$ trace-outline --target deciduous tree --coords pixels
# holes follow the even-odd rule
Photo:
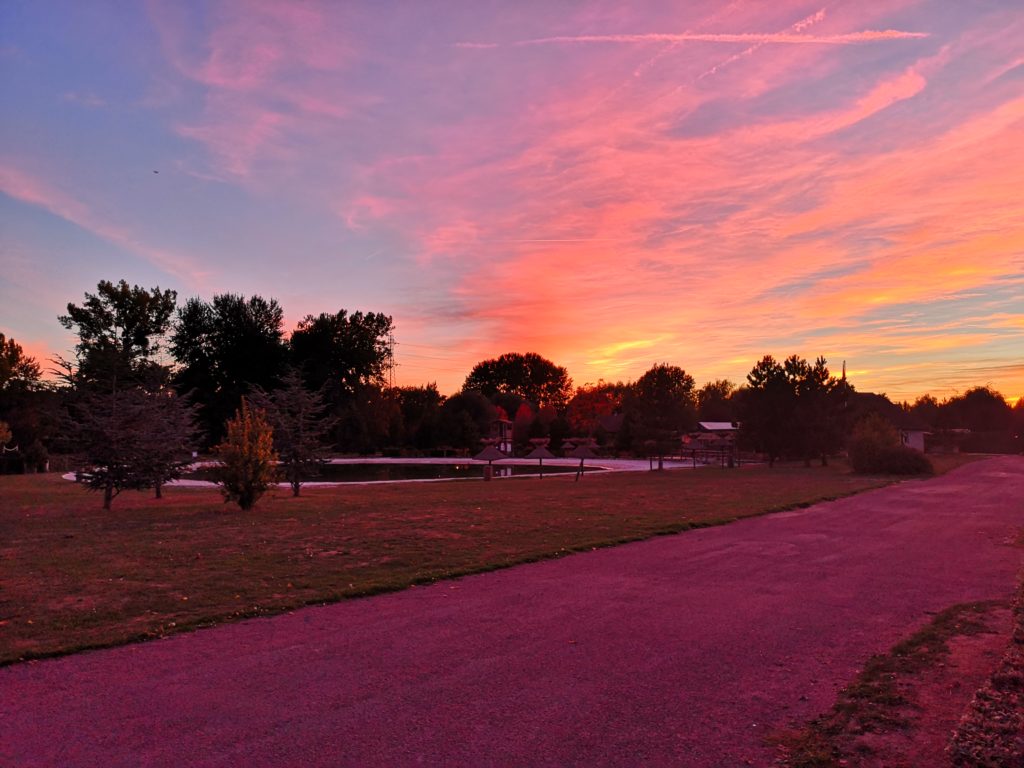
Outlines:
[[[223,435],[226,421],[239,406],[241,398],[254,388],[273,389],[284,372],[288,353],[283,337],[283,312],[276,300],[255,296],[248,298],[233,294],[220,294],[209,303],[197,298],[190,299],[178,312],[171,341],[172,352],[180,367],[175,377],[177,391],[191,397],[200,407],[200,417],[207,439],[216,443]]]
[[[463,391],[478,391],[490,398],[499,393],[514,394],[539,407],[552,406],[559,410],[563,410],[572,393],[572,382],[566,369],[535,353],[506,353],[497,358],[483,361],[474,366],[463,385]]]
[[[155,358],[161,348],[162,340],[169,328],[176,301],[176,291],[157,288],[147,290],[121,280],[116,285],[109,281],[100,281],[95,294],[86,293],[82,305],[68,303],[67,314],[57,318],[62,326],[75,332],[79,340],[75,348],[76,364],[66,366],[72,371],[75,385],[97,387],[108,390],[121,386],[141,383],[161,374]]]
[[[290,340],[292,363],[302,371],[305,382],[311,390],[323,389],[329,402],[338,403],[354,395],[357,387],[371,385],[384,386],[391,351],[392,317],[380,313],[348,312],[342,309],[333,314],[323,313],[317,316],[309,315],[300,321]]]
[[[22,347],[13,338],[7,339],[4,334],[0,333],[0,393],[16,389],[28,389],[37,385],[41,376],[40,368],[35,359],[24,354]]]
[[[220,462],[215,474],[226,501],[235,501],[243,511],[250,510],[277,479],[277,457],[273,445],[273,430],[262,410],[250,408],[247,398],[242,397],[240,406],[234,417],[227,422],[225,439],[214,450]]]
[[[566,409],[566,419],[575,434],[593,437],[597,434],[602,418],[621,412],[629,387],[622,382],[610,383],[601,380],[596,384],[587,384],[577,388]]]
[[[708,382],[697,391],[696,396],[698,418],[703,421],[727,421],[731,422],[736,420],[735,408],[731,398],[736,388],[732,381],[724,379]]]
[[[663,456],[678,440],[683,432],[692,428],[696,416],[695,385],[694,378],[678,366],[659,364],[653,366],[633,384],[624,406],[624,412],[630,424],[634,440],[641,444],[651,444],[659,458],[659,470],[663,465]]]

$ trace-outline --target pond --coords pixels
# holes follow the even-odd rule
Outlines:
[[[348,483],[401,481],[406,480],[476,479],[482,479],[486,465],[478,463],[376,463],[361,462],[357,463],[326,464],[322,467],[318,476],[309,479],[313,482]],[[493,464],[494,477],[537,476],[541,470],[536,464],[527,465]],[[182,479],[210,481],[214,480],[213,467],[204,466],[184,475]],[[543,475],[575,473],[577,466],[564,466],[544,465]],[[600,467],[587,466],[585,472],[600,471]]]

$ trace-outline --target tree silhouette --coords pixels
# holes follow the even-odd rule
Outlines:
[[[76,385],[93,386],[108,390],[124,385],[142,383],[154,376],[160,378],[159,365],[153,360],[161,349],[163,335],[169,330],[177,293],[171,290],[161,291],[159,287],[147,290],[138,286],[130,286],[123,279],[116,285],[109,281],[100,281],[95,294],[86,293],[83,305],[67,304],[67,314],[57,318],[62,326],[75,332],[79,340],[75,348],[77,367],[62,361]]]
[[[559,410],[563,410],[572,393],[572,382],[566,369],[535,353],[506,353],[497,358],[483,361],[475,365],[463,384],[462,391],[478,391],[489,398],[499,394],[516,394],[537,407],[552,406]]]

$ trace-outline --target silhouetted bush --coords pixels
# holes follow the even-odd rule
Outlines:
[[[886,421],[876,414],[871,414],[856,426],[849,442],[848,451],[853,470],[858,473],[867,474],[924,475],[933,473],[933,466],[924,454],[900,444],[898,432]]]

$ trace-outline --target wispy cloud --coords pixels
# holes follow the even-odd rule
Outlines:
[[[79,92],[72,91],[62,94],[61,99],[66,102],[71,103],[90,108],[99,108],[107,105],[106,101],[91,91]]]
[[[142,258],[157,267],[179,278],[190,287],[199,288],[205,284],[208,272],[192,258],[144,243],[127,228],[113,224],[97,214],[85,203],[41,179],[24,172],[12,164],[0,160],[0,192],[21,202],[36,206]]]

